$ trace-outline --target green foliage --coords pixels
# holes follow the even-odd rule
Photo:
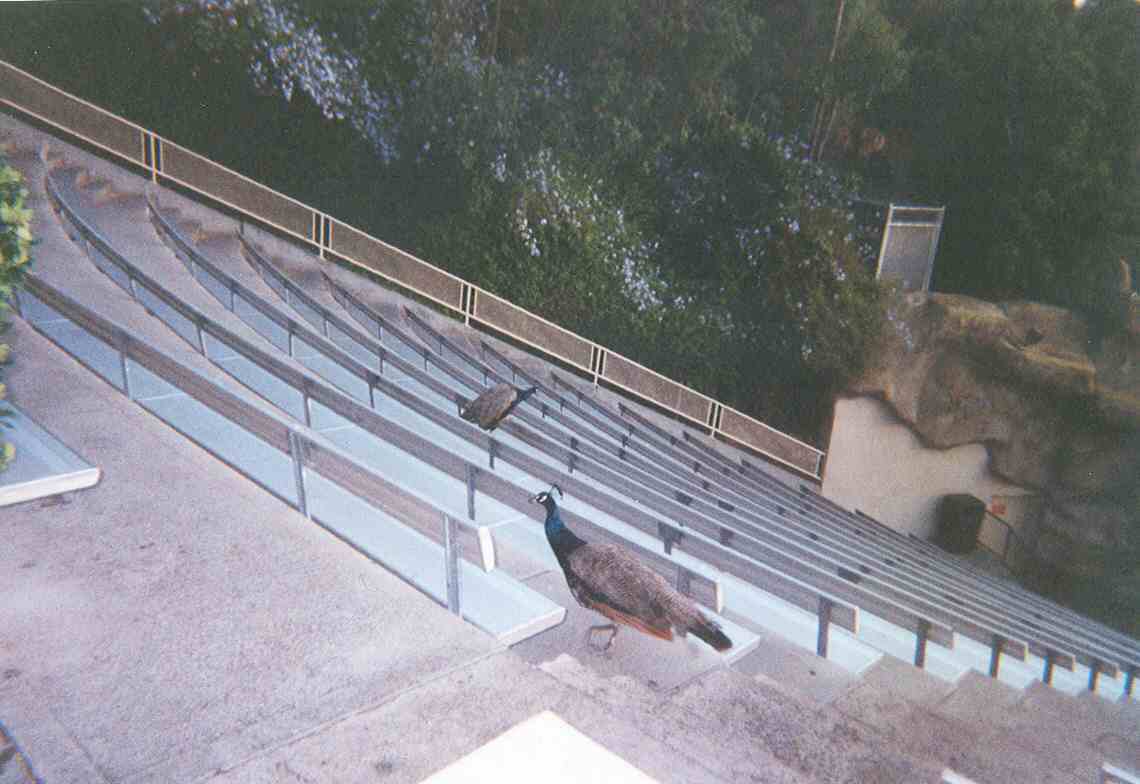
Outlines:
[[[834,51],[828,50],[828,59],[819,61],[811,69],[807,81],[814,94],[816,109],[813,121],[811,140],[813,157],[819,159],[825,156],[828,142],[835,134],[837,121],[850,126],[880,121],[882,99],[902,87],[908,73],[910,52],[904,47],[904,31],[889,18],[879,0],[841,0],[842,18],[829,19],[819,27],[832,31]],[[822,4],[816,8],[829,17],[832,13],[831,4]],[[835,35],[835,24],[839,23],[838,35]]]
[[[1053,0],[1002,0],[990,3],[954,0],[926,7],[911,23],[912,76],[896,118],[914,136],[914,184],[927,198],[948,204],[948,218],[939,253],[935,282],[938,288],[995,299],[1027,298],[1073,306],[1097,297],[1091,289],[1100,285],[1097,269],[1106,263],[1103,240],[1129,215],[1135,220],[1135,166],[1132,158],[1138,141],[1135,35],[1140,8],[1130,0],[1104,0],[1083,13],[1062,12]]]
[[[808,15],[734,0],[640,2],[636,0],[518,0],[481,4],[403,0],[371,5],[292,0],[152,0],[142,6],[15,8],[12,39],[30,43],[13,58],[40,75],[402,247],[529,309],[750,413],[814,439],[826,411],[825,398],[844,375],[839,358],[852,354],[846,367],[857,368],[865,321],[877,318],[872,284],[858,263],[827,254],[861,251],[849,213],[853,183],[806,157],[803,122],[813,87],[796,81],[826,57],[831,31]],[[854,50],[884,34],[872,0],[848,0],[852,7],[843,64],[872,69]],[[796,225],[801,235],[785,239],[784,228]],[[77,67],[75,56],[90,58],[90,68]],[[82,74],[99,73],[93,86]]]
[[[15,290],[31,262],[30,251],[33,240],[30,226],[33,212],[24,205],[27,193],[22,184],[22,176],[0,156],[0,335],[8,327],[8,316]],[[0,343],[0,402],[6,398],[7,388],[3,381],[3,368],[10,359],[10,347],[5,343]],[[0,470],[6,468],[14,458],[15,452],[12,443],[0,441]],[[0,404],[0,421],[11,413]]]

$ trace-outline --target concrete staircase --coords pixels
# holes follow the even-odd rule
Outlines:
[[[577,633],[587,614],[570,615],[566,624],[514,646],[512,655],[616,719],[632,735],[646,736],[686,757],[685,780],[691,780],[694,769],[708,781],[821,782],[937,782],[948,768],[981,784],[1016,782],[1072,784],[1094,781],[1103,762],[1140,771],[1140,704],[1133,700],[1113,702],[1092,694],[1069,695],[1036,682],[1018,690],[970,670],[952,683],[885,654],[859,672],[816,656],[761,625],[733,616],[759,638],[752,651],[728,663],[710,658],[687,642],[665,643],[624,631],[610,655],[589,654]],[[150,270],[179,295],[245,336],[257,337],[189,278],[157,239],[146,217],[145,181],[0,116],[0,148],[14,165],[42,176],[45,161],[99,219],[99,225],[119,250],[151,264]],[[179,227],[229,273],[271,300],[274,294],[242,260],[232,221],[186,201],[178,210]],[[504,558],[532,588],[550,594],[565,593],[560,574],[520,552],[507,552]],[[294,279],[310,279],[313,295],[335,305],[313,268],[284,242],[271,245]],[[6,773],[19,768],[0,734],[0,783],[24,782]],[[99,275],[78,251],[70,260],[76,279],[96,280]],[[66,263],[50,262],[55,280],[65,280]],[[5,699],[0,689],[0,723]],[[32,179],[30,190],[43,188]]]

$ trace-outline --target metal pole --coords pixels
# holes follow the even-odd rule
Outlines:
[[[131,385],[129,367],[127,354],[125,348],[120,346],[118,349],[120,357],[120,363],[124,387],[124,391],[128,399],[134,400]]]
[[[817,647],[817,655],[823,658],[827,658],[829,641],[829,629],[833,605],[832,601],[826,597],[820,596],[817,614],[818,620]]]
[[[1091,662],[1088,683],[1088,690],[1095,693],[1100,672],[1101,661],[1095,659]]]
[[[468,518],[475,521],[475,499],[476,477],[477,469],[472,464],[466,464],[466,471],[467,506]]]
[[[1042,682],[1047,685],[1051,685],[1053,676],[1054,666],[1054,656],[1053,651],[1047,649],[1046,654],[1042,678]]]
[[[691,596],[691,576],[688,570],[678,566],[676,581],[676,590],[683,595],[687,596]]]
[[[989,669],[989,677],[997,679],[999,673],[1001,650],[1005,640],[999,635],[994,633],[991,644],[991,659]]]
[[[312,519],[308,506],[304,478],[303,463],[304,457],[303,442],[300,434],[291,429],[288,434],[290,453],[292,459],[297,497],[297,506],[300,512],[308,519]]]
[[[914,661],[914,665],[919,668],[925,668],[926,648],[931,624],[927,620],[920,618],[918,622],[916,634],[916,644]]]
[[[443,514],[444,532],[444,544],[446,595],[447,609],[457,615],[461,615],[460,597],[461,593],[460,577],[461,569],[459,558],[458,525],[449,515]]]

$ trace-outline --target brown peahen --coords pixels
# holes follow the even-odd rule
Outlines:
[[[489,431],[493,430],[521,403],[536,392],[538,388],[520,389],[506,383],[499,383],[485,391],[460,410],[460,417],[474,423],[483,429]]]
[[[672,640],[675,632],[681,635],[692,633],[718,651],[730,650],[732,642],[714,622],[705,617],[692,600],[673,589],[664,578],[644,565],[626,549],[612,544],[590,544],[581,539],[565,526],[551,491],[544,491],[533,496],[532,501],[546,508],[545,532],[552,549],[564,573],[571,592],[579,604],[616,622],[665,640]],[[616,637],[618,626],[612,623],[591,627],[587,635],[587,644],[596,650],[607,651]],[[603,647],[593,645],[592,634],[599,630],[608,630],[612,633]],[[550,489],[562,494],[562,490],[555,485]]]

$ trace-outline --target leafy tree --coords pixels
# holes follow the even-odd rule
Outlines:
[[[31,260],[30,251],[33,241],[31,230],[32,211],[24,205],[27,194],[20,173],[9,166],[0,155],[0,334],[6,329],[8,324],[6,315],[11,306],[15,290],[26,272]],[[15,449],[12,443],[0,440],[0,471],[6,468],[15,457]],[[0,342],[0,372],[10,358],[10,345]],[[0,402],[5,399],[7,390],[0,373]],[[0,405],[0,422],[12,412]]]
[[[969,293],[992,299],[1025,298],[1079,305],[1098,285],[1098,268],[1109,261],[1101,243],[1118,221],[1135,180],[1135,167],[1126,165],[1137,145],[1135,24],[1140,11],[1134,2],[1105,1],[1085,15],[1061,10],[1053,0],[954,0],[924,7],[910,23],[910,44],[914,52],[910,84],[898,112],[901,125],[913,134],[915,186],[929,199],[948,204],[948,218],[939,253],[935,282],[938,289]]]
[[[814,88],[816,105],[812,123],[810,142],[812,158],[820,159],[825,156],[828,143],[835,133],[837,118],[844,117],[848,123],[864,122],[880,111],[879,101],[899,88],[907,75],[909,55],[903,44],[903,32],[882,9],[879,0],[838,0],[834,22],[831,26],[832,38],[828,56],[814,68],[807,82]]]
[[[396,0],[373,6],[300,0],[150,0],[143,9],[117,6],[102,16],[91,10],[52,9],[33,36],[67,37],[66,14],[81,14],[113,44],[58,47],[100,60],[103,72],[131,71],[114,52],[135,45],[158,86],[135,75],[98,87],[111,97],[88,96],[228,165],[345,219],[623,353],[762,417],[810,433],[823,413],[803,386],[830,390],[841,373],[830,358],[860,347],[858,307],[875,314],[874,297],[855,280],[861,269],[825,255],[859,249],[847,203],[852,184],[805,158],[795,86],[787,84],[787,58],[802,49],[819,50],[817,31],[795,43],[806,16],[786,12],[794,3],[762,8],[740,1],[508,0],[482,4]],[[71,74],[75,63],[59,61],[52,67]],[[848,245],[829,246],[832,228]],[[798,239],[783,238],[788,226],[799,226]],[[873,8],[872,0],[847,0],[854,6]],[[83,84],[59,82],[84,95]]]

